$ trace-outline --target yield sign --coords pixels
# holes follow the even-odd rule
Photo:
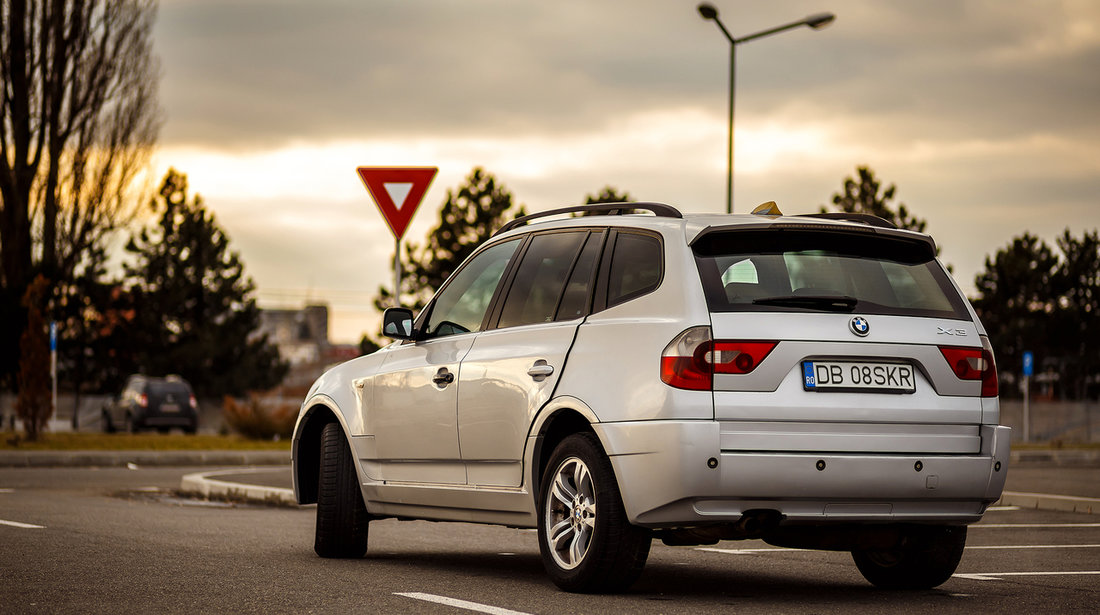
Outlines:
[[[437,167],[358,167],[357,171],[361,179],[379,208],[396,239],[401,239],[406,229],[437,171]]]

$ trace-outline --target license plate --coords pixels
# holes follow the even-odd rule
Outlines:
[[[803,375],[804,389],[808,391],[837,391],[835,390],[910,393],[915,392],[915,377],[913,365],[904,363],[831,361],[803,361]]]
[[[178,404],[162,404],[160,408],[162,412],[179,412],[180,408]]]

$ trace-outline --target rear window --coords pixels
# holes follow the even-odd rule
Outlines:
[[[931,247],[922,241],[860,233],[842,233],[834,231],[772,230],[765,231],[735,231],[710,233],[697,241],[693,248],[710,310],[714,312],[758,311],[832,311],[968,319],[968,312],[946,273],[936,260]]]

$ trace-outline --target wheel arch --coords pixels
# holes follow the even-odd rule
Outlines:
[[[600,441],[599,434],[591,425],[599,420],[589,407],[579,400],[571,398],[560,398],[550,403],[541,414],[541,420],[534,427],[532,432],[538,434],[535,438],[531,457],[529,481],[530,491],[537,509],[541,479],[550,458],[558,444],[571,434],[584,432],[591,433]],[[601,439],[600,444],[607,451]]]
[[[347,432],[346,426],[339,420],[337,412],[321,401],[315,401],[300,417],[296,428],[292,446],[293,472],[293,483],[296,500],[300,504],[311,504],[317,502],[318,490],[318,477],[320,465],[320,455],[321,435],[325,426],[330,423],[339,423],[346,436]]]

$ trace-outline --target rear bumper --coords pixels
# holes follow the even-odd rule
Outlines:
[[[648,421],[594,424],[614,467],[629,519],[636,524],[655,528],[699,525],[737,521],[749,510],[774,510],[783,515],[783,523],[840,523],[863,522],[972,523],[980,519],[986,507],[1000,497],[1007,472],[1010,428],[990,425],[980,425],[981,449],[978,454],[895,454],[723,451],[719,423],[711,421]]]
[[[143,416],[135,417],[135,422],[142,426],[149,427],[191,427],[197,424],[198,418],[196,414],[190,413],[176,413],[172,414],[147,414]]]

